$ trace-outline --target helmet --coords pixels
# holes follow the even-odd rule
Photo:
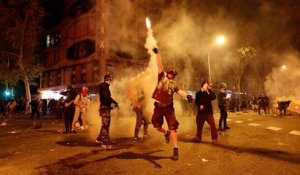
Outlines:
[[[177,72],[175,68],[170,68],[167,70],[167,74],[169,74],[173,75],[174,79],[177,74]]]

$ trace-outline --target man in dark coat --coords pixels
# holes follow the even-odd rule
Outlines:
[[[111,141],[109,135],[109,129],[111,120],[111,116],[110,114],[112,109],[113,109],[116,107],[118,107],[118,103],[111,97],[111,93],[109,87],[112,81],[112,77],[109,75],[105,75],[104,78],[104,82],[102,82],[99,86],[100,110],[100,113],[102,124],[99,135],[98,136],[96,140],[96,142],[100,144],[105,147],[111,147],[113,143]]]
[[[64,103],[64,116],[65,130],[64,134],[70,133],[72,130],[72,125],[73,117],[75,112],[75,108],[73,103],[75,99],[77,94],[73,87],[70,85],[67,86],[67,91],[61,93],[61,95],[67,96],[66,97],[66,98],[63,103]]]
[[[198,109],[198,112],[196,118],[197,128],[197,132],[196,137],[193,138],[193,141],[197,142],[201,142],[202,140],[202,132],[205,120],[210,125],[212,142],[214,144],[218,144],[218,133],[216,128],[214,119],[213,115],[212,100],[216,99],[216,95],[215,94],[212,90],[211,88],[211,84],[207,81],[203,81],[201,86],[201,90],[197,91],[196,93],[196,97],[195,102]]]
[[[228,117],[226,106],[227,106],[226,103],[226,93],[225,91],[226,85],[225,83],[221,83],[220,90],[218,96],[218,105],[220,112],[219,126],[218,130],[221,131],[225,131],[225,129],[229,129],[231,128],[227,126],[227,115]],[[224,126],[223,128],[222,126],[222,122]]]

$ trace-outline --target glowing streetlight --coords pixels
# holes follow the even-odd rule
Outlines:
[[[277,80],[277,72],[279,71],[276,71],[274,74],[274,78],[275,88],[278,89]],[[277,68],[277,70],[280,69],[278,70],[282,72],[286,70],[287,68],[287,66],[285,65],[281,65],[280,68]]]
[[[215,42],[216,44],[221,46],[222,45],[226,42],[224,41],[226,41],[224,36],[218,36],[217,38],[216,36]],[[209,50],[208,53],[208,58],[207,56],[208,60],[208,64],[209,78],[210,83],[212,81],[211,74],[211,70],[210,59]]]
[[[225,37],[223,36],[218,36],[216,39],[216,43],[219,45],[223,45],[225,42]]]
[[[283,71],[287,68],[286,65],[282,65],[280,69],[282,71]]]

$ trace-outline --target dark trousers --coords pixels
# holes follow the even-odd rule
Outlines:
[[[70,132],[72,129],[72,123],[74,115],[75,110],[74,108],[72,109],[66,109],[64,113],[64,118],[65,130],[66,132]]]
[[[214,140],[218,139],[218,134],[215,123],[214,119],[212,114],[204,114],[198,113],[196,118],[197,128],[197,135],[196,135],[201,141],[202,137],[202,132],[205,120],[206,121],[207,121],[210,126],[211,132],[211,136],[212,140]]]
[[[222,122],[224,124],[224,128],[228,127],[227,124],[227,118],[228,114],[227,113],[226,106],[219,106],[220,114],[219,124],[219,128],[222,128]]]
[[[134,134],[135,137],[138,137],[140,128],[141,128],[141,125],[144,124],[144,135],[147,135],[148,125],[148,124],[143,115],[142,110],[141,108],[134,108],[134,110],[136,114],[136,122]]]
[[[111,117],[110,115],[111,109],[109,107],[103,106],[101,107],[100,108],[100,113],[102,124],[99,135],[98,134],[98,139],[96,140],[102,140],[100,141],[106,142],[110,140],[109,135],[109,129],[111,121]]]

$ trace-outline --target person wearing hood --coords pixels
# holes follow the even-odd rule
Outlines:
[[[99,135],[98,136],[95,142],[101,144],[101,146],[106,147],[110,147],[114,144],[113,143],[110,139],[109,134],[109,129],[111,121],[111,116],[110,114],[112,109],[118,107],[118,103],[111,97],[111,93],[109,87],[112,81],[112,77],[109,75],[105,75],[104,78],[104,82],[102,82],[99,86],[100,110],[99,108],[102,124]]]

